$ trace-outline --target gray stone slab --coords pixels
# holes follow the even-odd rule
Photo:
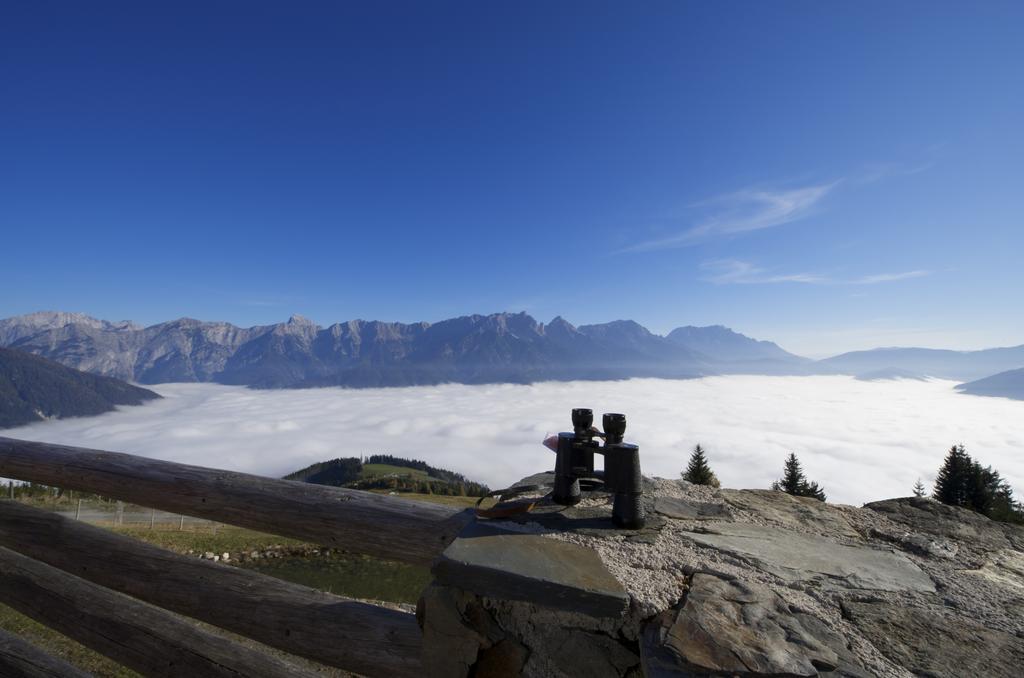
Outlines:
[[[670,518],[685,520],[711,520],[728,521],[732,520],[732,515],[726,504],[689,501],[682,499],[660,496],[655,498],[653,503],[654,511]]]
[[[766,587],[749,582],[729,581],[707,574],[697,574],[693,578],[684,606],[660,614],[644,629],[641,645],[643,667],[648,678],[701,675],[785,676],[818,677],[820,671],[832,672],[844,665],[849,668],[845,675],[864,675],[856,665],[847,665],[843,640],[818,620],[808,615],[794,615],[781,597]]]
[[[861,537],[847,520],[841,507],[808,497],[796,497],[780,491],[766,490],[739,490],[721,489],[717,494],[734,508],[750,512],[779,527],[847,537],[854,539]]]
[[[909,529],[913,533],[921,533],[959,542],[963,547],[977,551],[988,552],[1004,549],[1011,545],[1004,526],[980,514],[962,507],[950,506],[926,497],[910,497],[867,503],[864,508],[872,510]]]
[[[915,608],[900,604],[843,602],[843,616],[890,660],[917,676],[940,678],[957,678],[968,676],[991,678],[1019,678],[1024,668],[1024,638],[987,628],[971,620],[938,608]]]
[[[554,484],[555,475],[553,471],[548,471],[535,474],[522,479],[512,485],[512,487],[533,486],[533,485],[551,488]]]
[[[714,548],[734,555],[751,563],[759,569],[777,576],[787,582],[816,582],[827,588],[864,589],[890,591],[935,592],[935,586],[931,579],[907,557],[901,553],[865,547],[843,545],[826,538],[758,525],[735,523],[710,523],[703,532],[688,532],[683,534],[699,545]]]
[[[538,605],[602,617],[616,617],[621,615],[628,605],[628,597],[623,587],[610,573],[594,550],[534,534],[512,532],[484,523],[472,523],[450,545],[434,565],[433,573],[439,583],[463,589],[486,597],[530,602]]]

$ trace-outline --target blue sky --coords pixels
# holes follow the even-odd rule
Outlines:
[[[966,348],[1023,343],[1024,155],[1024,5],[1017,3],[620,2],[428,3],[58,3],[14,1],[0,8],[0,223],[3,269],[0,317],[51,308],[148,323],[186,316],[248,324],[276,322],[298,312],[324,324],[355,317],[408,321],[521,309],[545,321],[558,314],[578,324],[630,317],[660,333],[682,324],[724,324],[814,356],[879,345],[921,345]]]

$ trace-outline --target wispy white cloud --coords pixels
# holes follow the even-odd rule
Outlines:
[[[819,273],[807,272],[780,274],[744,261],[732,259],[723,259],[701,263],[701,269],[704,273],[703,281],[718,284],[767,284],[790,283],[818,285],[871,285],[922,277],[931,274],[926,270],[916,270],[868,275],[855,278],[841,278]]]
[[[859,284],[868,285],[923,277],[929,275],[931,271],[921,270],[913,270],[897,273],[885,273],[865,276],[854,280],[848,281],[851,284]]]
[[[97,417],[44,422],[2,432],[8,436],[119,451],[182,462],[278,476],[324,459],[380,452],[421,459],[433,465],[454,470],[498,488],[554,465],[554,455],[540,444],[546,434],[567,427],[571,406],[628,413],[627,438],[640,444],[642,468],[647,475],[677,478],[694,444],[706,446],[715,472],[727,487],[765,487],[781,474],[783,458],[791,451],[799,456],[809,477],[824,484],[831,501],[860,502],[907,495],[918,476],[930,484],[948,446],[959,441],[1008,478],[1018,492],[1024,493],[1024,436],[1018,423],[1024,418],[1024,402],[957,394],[949,381],[902,381],[866,382],[843,376],[795,377],[730,376],[678,381],[649,379],[608,382],[539,383],[534,385],[444,386],[361,390],[336,388],[268,391],[204,384],[171,384],[154,387],[165,399]]]
[[[704,281],[719,284],[759,284],[788,283],[821,284],[826,280],[823,276],[813,273],[777,274],[772,273],[765,269],[744,261],[729,259],[704,262],[700,268],[707,273]]]
[[[689,246],[708,239],[745,233],[779,226],[811,215],[816,207],[840,181],[825,184],[814,185],[790,190],[746,189],[696,203],[691,207],[711,209],[711,214],[691,228],[667,237],[640,242],[625,248],[623,252],[634,252],[658,250]]]

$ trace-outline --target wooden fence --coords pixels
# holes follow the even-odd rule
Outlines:
[[[182,555],[14,501],[0,499],[0,601],[144,675],[303,676],[309,671],[257,648],[216,635],[177,615],[184,615],[318,663],[370,676],[422,675],[419,628],[410,614],[317,591],[256,573]],[[108,452],[0,437],[0,476],[98,494],[163,510],[217,521],[387,559],[419,565],[430,564],[472,518],[472,512],[364,492],[288,481]],[[9,665],[30,676],[57,676],[62,663],[18,639],[0,634],[0,674]]]

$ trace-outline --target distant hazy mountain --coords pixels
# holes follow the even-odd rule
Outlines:
[[[687,326],[678,328],[669,333],[666,338],[671,342],[711,359],[720,372],[730,372],[764,374],[798,374],[809,370],[813,361],[787,352],[773,342],[753,339],[720,325],[704,327]]]
[[[17,426],[45,419],[94,415],[113,410],[116,405],[137,405],[160,396],[151,391],[133,386],[116,379],[85,373],[21,351],[0,348],[0,428]]]
[[[0,320],[0,344],[40,355],[77,369],[143,383],[208,381],[266,388],[336,385],[357,386],[397,386],[448,382],[483,383],[579,379],[608,379],[646,376],[680,378],[727,372],[772,373],[802,373],[809,361],[787,353],[774,344],[754,340],[722,327],[678,329],[664,338],[629,320],[576,327],[559,317],[544,325],[524,313],[464,316],[436,323],[409,324],[354,320],[322,328],[298,315],[281,324],[241,328],[225,323],[182,319],[147,327],[103,321],[78,314],[38,313]]]
[[[1024,400],[1024,368],[1003,372],[971,382],[958,385],[956,389],[966,394],[1004,397],[1013,399]]]
[[[820,361],[816,365],[823,371],[855,375],[887,370],[904,371],[918,375],[963,381],[970,381],[1003,371],[1024,367],[1024,345],[1019,346],[972,351],[958,351],[917,348],[885,348],[847,353]]]
[[[677,328],[664,337],[628,320],[576,327],[559,316],[546,325],[523,313],[464,316],[435,323],[395,323],[353,320],[323,328],[297,315],[280,324],[242,328],[223,322],[206,322],[185,318],[144,328],[129,322],[108,322],[80,314],[45,312],[0,320],[0,345],[30,352],[87,372],[143,383],[184,382],[213,382],[267,388],[340,385],[357,387],[421,385],[444,383],[526,383],[545,380],[612,379],[644,376],[683,378],[714,374],[848,374],[867,379],[933,377],[969,381],[1024,366],[1024,346],[976,351],[956,351],[915,348],[885,348],[847,353],[816,362],[787,352],[772,342],[752,339],[722,326]]]
[[[884,368],[856,375],[857,380],[866,381],[878,381],[903,379],[923,381],[928,378],[912,371],[895,368]]]

